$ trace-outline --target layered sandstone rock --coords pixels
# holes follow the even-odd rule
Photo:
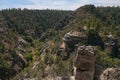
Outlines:
[[[63,37],[63,41],[65,48],[65,50],[69,52],[74,51],[75,47],[75,44],[81,43],[82,45],[85,41],[85,37],[86,37],[84,33],[75,31],[72,31],[70,32],[64,35],[66,36]]]
[[[120,68],[107,68],[107,69],[103,71],[104,72],[100,75],[100,79],[98,80],[120,80]]]
[[[93,80],[94,78],[94,68],[95,54],[95,49],[91,46],[78,46],[76,58],[74,64],[75,68],[76,66],[76,71],[74,71],[75,73],[75,80]]]
[[[75,80],[93,80],[94,78],[94,66],[95,56],[95,52],[96,50],[91,46],[81,46],[84,45],[86,40],[86,35],[82,32],[72,31],[66,34],[65,35],[63,38],[63,43],[60,47],[60,51],[59,51],[62,58],[63,59],[68,59],[66,58],[70,55],[68,54],[74,52],[76,53],[76,57],[74,63],[74,69],[73,73],[74,71]]]
[[[71,31],[67,33],[66,33],[64,37],[63,38],[63,42],[58,51],[58,55],[60,55],[63,60],[65,60],[70,57],[68,56],[73,52],[75,51],[76,47],[77,44],[81,44],[85,43],[86,37],[84,33],[83,32]]]

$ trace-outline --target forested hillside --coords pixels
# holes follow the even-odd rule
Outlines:
[[[17,9],[10,9],[12,10],[7,9],[5,10],[0,11],[0,79],[2,76],[2,79],[6,79],[15,75],[15,74],[20,72],[24,67],[29,65],[29,63],[28,62],[32,60],[32,56],[31,56],[33,53],[31,49],[34,48],[34,42],[36,40],[40,41],[37,43],[35,43],[36,45],[42,41],[43,41],[44,43],[45,39],[49,39],[47,38],[52,36],[50,35],[53,35],[51,31],[55,31],[53,30],[56,24],[57,23],[68,16],[68,15],[72,13],[72,11],[68,11],[50,10],[33,10],[23,9],[25,10]],[[25,57],[26,60],[24,62],[24,58],[23,61],[21,57]],[[27,59],[27,63],[25,65],[24,63]],[[22,54],[22,56],[20,55],[19,57],[18,53]],[[34,50],[37,51],[39,50]],[[47,34],[48,36],[46,36]],[[39,48],[38,46],[37,48]],[[18,69],[15,69],[16,68]]]
[[[62,41],[63,36],[70,31],[77,31],[82,32],[86,35],[86,40],[85,45],[91,45],[97,47],[96,64],[100,66],[104,69],[108,67],[120,67],[120,7],[96,7],[93,5],[86,5],[81,7],[74,11],[52,10],[34,10],[22,9],[24,10],[18,9],[11,9],[1,10],[0,13],[0,79],[5,80],[9,80],[13,78],[13,76],[15,80],[20,79],[21,79],[27,76],[27,78],[44,78],[49,74],[53,73],[60,76],[65,75],[71,75],[72,73],[72,61],[74,54],[74,53],[70,54],[64,61],[61,56],[58,55],[58,50],[60,45]],[[64,53],[63,51],[62,55],[66,55],[65,51]]]

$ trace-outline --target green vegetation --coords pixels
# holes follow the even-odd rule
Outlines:
[[[70,55],[70,57],[66,60],[62,60],[60,56],[57,55],[57,51],[61,43],[61,42],[63,35],[69,31],[73,30],[82,31],[87,35],[87,40],[86,45],[89,45],[98,46],[97,48],[96,63],[103,67],[103,68],[112,67],[120,67],[120,51],[119,47],[120,43],[120,7],[96,7],[93,5],[87,5],[79,8],[75,11],[50,10],[30,10],[26,9],[20,10],[22,9],[11,9],[1,10],[0,13],[0,79],[7,80],[11,79],[13,76],[15,80],[16,80],[25,74],[28,73],[28,77],[32,78],[35,77],[39,78],[47,76],[46,75],[45,70],[50,73],[53,73],[57,75],[68,75],[72,74],[73,60],[72,62],[74,54]],[[111,52],[110,47],[105,47],[104,42],[107,37],[106,37],[110,32],[117,40],[117,50],[115,46],[113,47]],[[38,68],[34,70],[32,69],[34,65],[33,65],[35,61],[39,61]],[[87,30],[83,30],[83,26],[87,26]],[[27,65],[26,63],[25,61],[27,61]]]

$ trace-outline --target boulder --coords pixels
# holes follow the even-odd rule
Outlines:
[[[98,80],[120,80],[120,68],[107,68],[107,69],[103,71],[104,72],[100,75],[100,79]]]

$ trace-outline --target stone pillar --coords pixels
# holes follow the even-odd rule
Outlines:
[[[78,46],[77,51],[76,50],[77,54],[74,62],[74,66],[76,67],[75,77],[75,80],[93,80],[94,78],[94,68],[95,54],[95,49],[91,46]]]

